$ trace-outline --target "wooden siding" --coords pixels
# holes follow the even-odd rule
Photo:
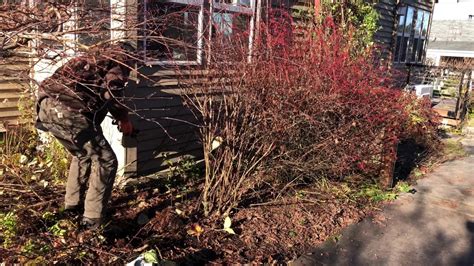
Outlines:
[[[391,62],[391,57],[394,45],[394,31],[396,23],[396,9],[397,11],[396,1],[390,0],[379,0],[375,6],[375,8],[379,15],[378,25],[378,29],[374,35],[374,41],[380,50],[380,55],[381,59]]]
[[[24,57],[7,57],[3,58],[0,58],[0,131],[5,131],[5,124],[18,124],[19,122],[20,112],[18,106],[19,100],[22,94],[29,86],[28,69],[29,71],[29,59]]]
[[[434,5],[432,0],[402,0],[400,4],[404,4],[412,6],[418,8],[424,9],[431,12]]]
[[[198,136],[195,116],[184,103],[182,85],[191,83],[195,85],[206,81],[200,71],[180,71],[180,76],[184,72],[188,74],[186,79],[178,78],[178,74],[175,70],[164,69],[160,67],[147,67],[140,72],[148,78],[142,78],[139,84],[132,82],[125,92],[131,100],[128,105],[133,109],[132,116],[134,124],[139,131],[135,140],[129,138],[123,143],[127,148],[127,166],[125,171],[126,175],[144,175],[168,169],[171,163],[177,162],[185,156],[197,160],[203,159],[202,148]]]
[[[390,62],[392,61],[392,55],[395,45],[395,39],[397,20],[397,12],[398,6],[410,5],[411,6],[422,9],[427,10],[431,12],[433,8],[433,2],[429,0],[403,0],[399,1],[391,0],[380,0],[376,3],[375,7],[379,15],[379,19],[378,24],[379,29],[377,31],[374,35],[374,40],[376,44],[380,47],[381,54],[381,58]]]

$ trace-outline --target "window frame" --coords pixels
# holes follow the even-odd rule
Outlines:
[[[45,54],[47,59],[53,59],[60,55],[64,55],[67,57],[71,57],[80,52],[78,47],[80,46],[79,42],[80,34],[76,32],[79,26],[80,22],[78,18],[78,14],[79,6],[76,4],[71,7],[70,13],[72,13],[71,17],[61,25],[61,29],[58,31],[47,33],[38,32],[38,39],[33,40],[33,46],[36,50],[45,39],[55,39],[56,34],[62,33],[61,40],[66,46],[61,48],[53,49],[49,49]],[[110,33],[109,40],[115,40],[113,39],[123,38],[124,35],[122,29],[124,24],[123,22],[125,15],[125,6],[120,6],[120,4],[124,4],[126,0],[109,0],[109,13]],[[33,0],[27,0],[31,8],[41,3]],[[115,10],[117,9],[121,10],[118,12]]]
[[[199,7],[197,31],[197,43],[196,60],[165,60],[147,59],[147,38],[146,34],[147,30],[147,6],[148,0],[144,0],[144,13],[143,30],[144,34],[142,43],[143,57],[145,65],[152,66],[168,66],[172,65],[183,66],[204,65],[204,48],[205,40],[212,44],[212,15],[207,16],[205,15],[206,7],[208,7],[211,15],[215,10],[232,13],[237,13],[247,15],[250,17],[249,32],[249,50],[248,61],[250,61],[255,33],[254,34],[257,16],[256,14],[257,4],[261,0],[250,0],[250,7],[238,5],[237,0],[233,0],[231,4],[218,2],[214,0],[166,0],[165,3],[170,3],[181,4],[190,7]],[[209,26],[209,36],[206,36],[204,27],[206,21]],[[209,56],[212,51],[211,45],[207,45],[207,52]],[[209,61],[209,57],[205,59]]]
[[[426,9],[408,5],[398,7],[397,12],[397,18],[395,37],[395,45],[393,48],[393,62],[398,64],[421,63],[425,60],[427,43],[430,23],[432,14],[432,12]],[[409,25],[409,15],[412,10],[411,21],[411,25]],[[425,26],[427,22],[426,32],[424,35]],[[404,46],[405,38],[408,38],[405,45]],[[419,33],[416,32],[419,25]],[[404,54],[404,60],[402,60],[402,55]],[[428,14],[428,18],[426,21],[425,18]],[[413,46],[416,41],[416,47]],[[404,30],[400,31],[401,27]],[[421,12],[421,18],[419,15]],[[402,19],[403,23],[401,24]]]

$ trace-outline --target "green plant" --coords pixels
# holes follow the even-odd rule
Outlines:
[[[28,255],[30,255],[35,254],[38,250],[39,248],[37,243],[35,243],[35,241],[31,239],[28,239],[26,243],[22,246],[22,252]]]
[[[373,184],[369,184],[371,185],[365,185],[357,194],[357,196],[367,198],[374,202],[387,201],[394,200],[396,199],[398,195],[396,192],[389,190],[385,190],[381,189],[379,185]]]
[[[353,52],[359,53],[365,51],[374,44],[373,40],[373,36],[378,29],[378,25],[379,15],[373,4],[367,1],[361,0],[336,1],[322,0],[323,10],[323,15],[320,17],[330,16],[334,18],[339,25],[346,31],[355,30],[352,34],[354,35],[353,42]]]
[[[52,233],[54,236],[59,237],[64,237],[66,234],[68,230],[72,228],[72,223],[66,220],[60,220],[55,223],[55,224],[48,228],[48,231]]]
[[[401,193],[409,193],[412,189],[410,185],[408,183],[404,182],[399,182],[396,186],[395,190]]]
[[[66,230],[61,228],[57,222],[56,224],[55,224],[48,229],[54,236],[58,237],[62,237],[66,234]]]
[[[42,219],[47,222],[51,222],[55,220],[56,219],[56,215],[54,213],[47,211],[42,214]]]
[[[11,244],[13,239],[17,235],[18,231],[18,216],[13,212],[10,212],[6,213],[0,213],[0,227],[1,237],[3,240],[3,246],[4,248],[8,248]]]
[[[474,101],[473,103],[472,101],[471,106],[468,116],[468,119],[467,126],[472,127],[474,127]]]
[[[178,161],[173,168],[173,172],[177,175],[179,175],[186,179],[193,179],[198,178],[202,174],[202,170],[198,166],[196,162],[193,158],[186,156],[182,157]]]
[[[57,140],[45,133],[41,134],[37,131],[33,124],[34,118],[33,109],[34,103],[33,98],[24,96],[19,100],[19,108],[21,115],[20,120],[24,122],[17,126],[8,126],[4,137],[4,141],[0,144],[0,160],[2,165],[9,170],[10,174],[23,180],[23,182],[28,182],[32,180],[42,180],[60,182],[66,176],[68,169],[70,155]],[[36,177],[40,174],[41,178]]]
[[[60,144],[58,140],[52,139],[49,143],[45,145],[44,154],[44,162],[50,170],[50,176],[53,180],[57,182],[61,182],[67,174],[69,167],[69,161],[70,155],[68,151]]]

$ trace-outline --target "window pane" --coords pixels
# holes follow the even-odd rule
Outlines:
[[[411,52],[411,60],[410,60],[411,62],[415,62],[417,57],[416,57],[417,55],[419,39],[416,38],[413,40],[413,44]]]
[[[400,62],[405,62],[407,54],[407,50],[409,37],[402,37],[401,49],[400,56]]]
[[[415,32],[415,36],[420,36],[422,28],[423,18],[423,14],[425,13],[421,10],[418,10],[417,13],[416,21]]]
[[[414,16],[414,8],[412,7],[408,7],[407,13],[407,17],[406,21],[405,26],[404,36],[410,36],[411,32],[413,28]]]
[[[232,13],[218,12],[214,12],[212,17],[213,23],[213,27],[216,33],[221,34],[228,37],[235,36],[239,34],[243,34],[247,32],[249,28],[250,19],[249,16],[238,14]]]
[[[250,7],[251,5],[251,0],[217,0],[214,2],[219,3],[230,4],[239,6],[243,6]]]
[[[404,27],[405,21],[405,16],[400,16],[398,25],[397,29],[397,33],[401,35],[402,34],[403,34]]]
[[[217,53],[223,53],[228,54],[225,56],[232,56],[236,60],[247,54],[249,42],[250,22],[250,16],[243,14],[224,12],[214,12],[212,15],[213,30],[212,31],[212,39],[213,50]],[[214,54],[215,57],[223,56],[225,55],[218,55]]]
[[[110,38],[110,23],[111,19],[110,12],[110,0],[85,0],[78,4],[78,28],[79,32],[78,37],[78,42],[82,44],[89,45],[97,44],[97,43],[111,39]]]
[[[40,32],[45,33],[62,32],[68,30],[74,30],[66,27],[66,22],[70,19],[72,15],[70,11],[74,4],[68,3],[71,1],[64,0],[60,1],[56,1],[53,9],[49,3],[43,1],[35,3],[35,7],[37,7],[38,11],[44,14],[44,21],[38,24],[37,30]]]
[[[425,37],[427,36],[429,23],[430,15],[430,13],[426,11],[424,13],[424,18],[423,27],[422,36]]]
[[[417,62],[421,62],[423,58],[424,52],[425,52],[424,47],[425,40],[424,39],[420,39],[419,41],[420,43],[418,47],[417,58]]]
[[[146,17],[147,15],[146,33],[146,55],[149,60],[157,60],[164,61],[168,60],[185,61],[193,61],[197,60],[198,23],[199,19],[199,10],[197,7],[185,6],[181,4],[165,3],[158,1],[150,1],[147,6]]]

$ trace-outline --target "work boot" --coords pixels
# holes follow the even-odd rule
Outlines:
[[[59,212],[59,216],[61,219],[78,220],[79,216],[83,213],[83,207],[79,205],[65,205]]]
[[[80,224],[80,228],[84,230],[95,230],[99,229],[102,224],[102,219],[100,218],[93,218],[83,217],[83,218]]]

